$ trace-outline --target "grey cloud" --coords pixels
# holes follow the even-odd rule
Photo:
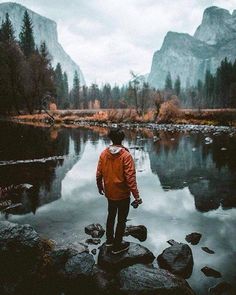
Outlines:
[[[18,0],[17,2],[41,14],[54,20],[58,23],[58,31],[59,39],[65,49],[71,56],[81,67],[88,83],[96,81],[100,82],[104,81],[113,83],[117,82],[121,83],[127,81],[130,77],[129,72],[131,68],[139,73],[147,73],[150,69],[152,57],[153,53],[160,48],[167,31],[187,32],[192,35],[201,21],[203,12],[206,7],[213,5],[220,6],[231,10],[236,8],[235,0],[180,0],[176,1],[162,0],[75,0],[68,1],[60,0]]]

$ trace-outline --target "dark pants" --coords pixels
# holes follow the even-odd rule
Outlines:
[[[106,232],[107,240],[113,242],[114,240],[114,246],[118,246],[121,244],[122,240],[125,230],[127,217],[129,212],[130,201],[130,197],[126,199],[117,201],[109,200],[108,198],[108,214],[106,228]],[[116,217],[118,211],[118,217],[116,229],[115,234],[115,238],[114,235],[114,229],[115,219]]]

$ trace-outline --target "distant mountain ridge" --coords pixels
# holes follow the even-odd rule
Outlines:
[[[57,25],[56,22],[38,14],[27,8],[17,3],[10,2],[0,3],[0,24],[5,18],[7,12],[13,25],[15,31],[15,35],[18,40],[19,34],[21,30],[23,17],[25,10],[27,10],[32,20],[33,25],[35,42],[38,47],[40,46],[41,42],[45,41],[51,56],[53,57],[52,64],[55,67],[58,62],[61,64],[63,71],[67,72],[69,84],[72,86],[73,76],[75,71],[77,71],[80,78],[81,83],[85,84],[84,76],[80,68],[71,58],[64,50],[60,43],[58,41]]]
[[[151,69],[148,79],[148,82],[153,86],[159,88],[164,87],[166,77],[168,72],[170,72],[173,80],[180,76],[182,86],[184,87],[197,84],[198,79],[203,80],[207,69],[214,73],[222,60],[226,57],[233,62],[236,58],[236,10],[234,10],[232,14],[227,10],[214,6],[207,8],[204,12],[202,22],[195,32],[194,37],[188,34],[173,32],[168,32],[164,39],[161,49],[155,52],[153,57]]]

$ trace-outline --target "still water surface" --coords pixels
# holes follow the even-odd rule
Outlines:
[[[151,250],[157,257],[168,245],[166,240],[173,239],[180,242],[185,242],[185,236],[193,231],[203,234],[199,244],[191,247],[194,255],[194,269],[192,275],[188,281],[197,294],[207,294],[207,289],[219,282],[225,280],[236,286],[236,273],[235,269],[236,253],[236,237],[235,233],[236,215],[236,137],[227,135],[199,134],[160,132],[153,132],[149,130],[127,131],[124,145],[129,148],[136,162],[137,178],[139,189],[144,202],[138,209],[130,209],[128,224],[136,225],[143,224],[148,228],[148,239],[142,244]],[[88,237],[84,232],[84,227],[91,223],[101,223],[104,227],[107,211],[106,199],[98,194],[95,183],[96,164],[100,153],[109,143],[106,137],[106,129],[99,128],[91,129],[80,128],[70,129],[41,128],[32,126],[1,123],[0,128],[0,186],[24,183],[32,184],[33,188],[29,193],[24,194],[20,200],[24,207],[8,217],[9,220],[20,224],[29,223],[43,236],[54,240],[60,243],[71,243],[83,240]],[[212,267],[222,273],[222,278],[218,279],[206,277],[200,270],[205,266]],[[216,252],[212,256],[200,250],[205,245]],[[210,136],[214,141],[210,144],[206,144],[205,136]],[[3,214],[0,219],[5,220]],[[126,239],[132,241],[132,237]]]

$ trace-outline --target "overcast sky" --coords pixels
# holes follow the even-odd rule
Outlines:
[[[84,74],[87,84],[94,82],[98,83],[107,82],[120,84],[130,79],[130,69],[139,74],[144,74],[150,71],[153,53],[161,47],[165,34],[169,31],[174,31],[188,33],[193,35],[197,27],[201,22],[203,12],[205,8],[213,5],[228,9],[232,12],[236,7],[236,0],[230,0],[127,0],[18,0],[17,2],[40,14],[57,21],[59,40],[67,52],[80,66]]]

